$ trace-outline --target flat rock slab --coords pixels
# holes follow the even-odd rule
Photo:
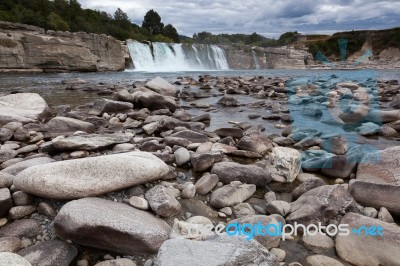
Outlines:
[[[18,121],[25,124],[26,123],[32,122],[37,120],[42,121],[50,116],[50,110],[46,102],[39,94],[33,93],[20,93],[16,94],[12,94],[0,97],[0,127],[9,122],[13,122]]]
[[[123,133],[121,134],[99,134],[81,135],[71,136],[55,140],[52,145],[56,150],[64,151],[67,150],[87,150],[87,151],[103,149],[111,146],[117,144],[126,143],[130,142],[133,138],[133,134],[127,133]]]
[[[265,248],[255,240],[248,241],[241,237],[231,237],[225,235],[221,236],[216,236],[206,240],[207,241],[199,241],[183,239],[172,239],[167,241],[162,245],[158,254],[154,266],[173,266],[178,265],[182,266],[203,265],[228,265],[232,266],[251,265],[258,265],[275,266],[279,265],[274,256]]]
[[[212,174],[216,174],[219,178],[220,181],[226,184],[235,181],[239,181],[243,183],[252,184],[259,186],[264,186],[272,180],[270,173],[266,170],[262,168],[255,165],[243,165],[238,163],[232,162],[221,162],[213,165],[211,172]]]
[[[78,249],[74,246],[68,243],[61,240],[50,240],[37,245],[32,246],[22,250],[17,253],[23,257],[33,265],[48,266],[56,265],[59,266],[69,266],[78,253]]]
[[[58,236],[65,240],[70,240],[81,245],[123,254],[132,255],[157,252],[162,243],[168,239],[170,234],[171,228],[167,223],[147,212],[139,210],[125,204],[98,198],[85,198],[78,200],[72,201],[64,205],[56,217],[54,227]]]
[[[44,197],[56,199],[73,199],[92,196],[99,195],[144,183],[160,179],[169,172],[169,167],[162,161],[152,154],[144,152],[131,152],[112,155],[93,157],[56,162],[51,164],[34,166],[27,169],[18,174],[14,180],[14,185],[18,189],[31,194]]]
[[[353,233],[347,236],[339,234],[335,240],[336,246],[336,250],[340,258],[354,265],[400,265],[400,227],[396,225],[390,224],[376,219],[352,213],[347,213],[341,221],[341,224],[349,224],[349,229],[351,230],[355,228],[365,227],[369,228],[372,226],[380,227],[383,235],[379,235],[373,236],[365,234],[365,230],[360,230],[360,235]],[[374,233],[378,233],[377,229]]]

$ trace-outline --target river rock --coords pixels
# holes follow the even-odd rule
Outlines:
[[[344,187],[340,185],[325,185],[313,189],[300,196],[296,201],[291,203],[291,210],[288,216],[286,217],[286,221],[291,224],[295,222],[305,225],[323,223],[321,224],[326,224],[329,220],[334,218],[343,212],[349,212],[351,211],[361,213],[362,209]]]
[[[51,158],[45,157],[41,157],[37,158],[34,158],[19,162],[7,167],[0,172],[2,172],[13,175],[15,175],[24,170],[30,167],[55,162],[55,160]]]
[[[330,236],[323,234],[317,233],[314,235],[308,234],[304,234],[302,238],[302,241],[305,247],[311,251],[318,254],[323,253],[330,253],[334,252],[335,244],[331,237],[328,237]]]
[[[239,106],[240,104],[237,98],[233,96],[226,96],[222,97],[220,100],[219,99],[217,103],[221,105],[230,107],[235,106]]]
[[[19,154],[15,151],[11,150],[0,150],[0,164],[1,164],[9,160],[14,158],[14,157],[18,155]]]
[[[254,184],[258,186],[264,186],[271,181],[271,177],[270,173],[266,170],[262,168],[255,165],[244,165],[233,162],[221,162],[213,165],[211,172],[212,174],[216,174],[219,178],[220,181],[226,184],[235,181],[239,181],[243,183]]]
[[[171,195],[165,187],[160,185],[153,186],[153,188],[146,192],[145,197],[147,199],[152,210],[159,215],[165,217],[169,217],[173,216],[177,214],[181,211],[181,206],[179,202]]]
[[[10,192],[8,188],[1,188],[0,191],[0,216],[1,218],[7,215],[9,211],[13,206],[13,203],[12,198]]]
[[[95,266],[137,266],[137,264],[132,261],[132,260],[124,258],[119,258],[121,259],[112,260],[108,260],[95,264]],[[143,265],[147,266],[146,264]]]
[[[289,213],[291,209],[291,205],[288,203],[284,201],[280,200],[270,201],[266,206],[266,209],[268,213],[273,214],[278,214],[284,217]]]
[[[3,252],[12,252],[12,253],[16,252],[21,249],[21,241],[19,238],[15,237],[3,237],[1,238],[0,239],[0,253]]]
[[[219,181],[219,179],[217,175],[213,174],[205,174],[195,183],[196,191],[199,195],[205,195],[211,191],[217,184]]]
[[[14,185],[19,189],[28,193],[39,196],[57,199],[72,199],[104,194],[113,191],[156,180],[160,179],[169,172],[169,167],[163,162],[155,156],[149,153],[141,152],[131,152],[127,153],[70,160],[57,162],[52,164],[35,166],[27,169],[18,174],[14,180]]]
[[[325,175],[331,178],[340,178],[344,179],[349,177],[351,173],[353,173],[355,170],[357,166],[357,161],[348,157],[344,155],[336,155],[338,156],[333,156],[326,161],[322,167],[321,172]]]
[[[350,229],[356,228],[356,233],[351,232],[349,235],[344,235],[338,234],[335,239],[336,251],[340,258],[349,263],[356,265],[400,265],[400,247],[398,244],[400,241],[400,226],[387,223],[379,220],[353,213],[347,213],[342,219],[340,223],[343,224],[349,224]],[[366,235],[364,230],[358,228],[365,227],[369,228],[372,226],[376,226],[383,235],[379,235],[379,230],[375,230],[376,236]]]
[[[71,135],[77,131],[83,131],[89,133],[93,133],[95,129],[95,127],[93,124],[76,119],[68,117],[65,117],[59,116],[52,119],[45,125],[44,130],[44,134],[46,138],[52,138],[63,135],[68,136],[66,135]]]
[[[138,209],[143,210],[148,210],[149,208],[149,204],[147,200],[141,197],[136,196],[132,196],[129,200],[129,204]]]
[[[202,172],[208,169],[216,162],[218,162],[222,160],[222,155],[219,153],[212,152],[214,153],[198,153],[192,154],[191,159],[191,164],[193,168],[194,171]]]
[[[177,108],[177,104],[174,97],[166,96],[162,95],[151,90],[146,88],[137,88],[139,89],[135,89],[135,91],[132,95],[134,99],[135,103],[136,103],[150,110],[167,109],[174,113]]]
[[[117,101],[132,102],[132,103],[134,102],[134,98],[133,97],[129,92],[127,89],[122,89],[115,94],[113,99]]]
[[[15,94],[12,94],[0,97],[0,127],[10,122],[18,121],[24,124],[36,121],[43,121],[51,115],[50,110],[46,102],[39,94],[33,93],[19,93]]]
[[[300,172],[301,168],[301,157],[300,153],[296,150],[291,148],[283,147],[274,147],[269,155],[269,159],[266,167],[267,171],[271,174],[272,179],[277,182],[289,183],[294,181]]]
[[[38,221],[34,219],[23,219],[21,220],[17,220],[1,228],[0,229],[0,237],[32,237],[36,236],[41,233],[42,229]]]
[[[102,149],[109,147],[116,144],[126,143],[130,142],[133,138],[133,134],[127,133],[116,133],[114,134],[95,134],[81,135],[71,136],[64,138],[57,139],[53,140],[53,145],[54,149],[62,151],[71,150],[86,150],[88,151]]]
[[[57,235],[63,239],[72,241],[80,245],[96,248],[113,252],[130,255],[151,253],[155,253],[164,241],[168,239],[171,229],[169,225],[162,220],[155,217],[147,212],[136,209],[124,204],[98,198],[85,198],[79,200],[71,201],[64,205],[56,217],[54,223],[54,227]]]
[[[330,153],[332,153],[338,155],[345,155],[347,152],[349,148],[348,145],[346,138],[345,138],[341,136],[335,136],[333,137],[322,141],[321,146],[323,149]]]
[[[26,216],[30,215],[36,211],[36,206],[32,206],[27,205],[29,206],[20,206],[12,207],[9,211],[9,215],[10,219],[15,220],[20,219]]]
[[[254,194],[256,190],[256,186],[252,184],[242,184],[241,182],[235,181],[216,190],[212,192],[210,199],[210,205],[218,209],[238,204],[243,202],[249,198]]]
[[[3,143],[9,140],[13,137],[14,132],[12,130],[5,128],[1,128],[0,131],[0,142],[4,142]]]
[[[20,256],[16,254],[7,252],[0,252],[0,265],[9,266],[32,266],[27,260]]]
[[[183,165],[190,161],[191,157],[189,151],[185,148],[182,147],[182,148],[177,149],[174,153],[176,165],[179,166]]]
[[[106,99],[98,99],[96,100],[95,100],[91,109],[89,110],[89,114],[94,115],[100,116],[104,114],[105,113],[127,113],[133,110],[133,104],[128,102],[117,101]]]
[[[174,137],[186,139],[193,143],[203,143],[208,141],[208,139],[206,135],[202,133],[190,130],[182,130],[184,131],[180,131],[171,135],[171,137]]]
[[[305,260],[310,266],[319,266],[323,265],[336,266],[344,266],[344,264],[337,260],[327,256],[323,255],[310,255],[312,256],[307,256]]]
[[[77,248],[70,244],[66,242],[59,240],[50,240],[37,245],[32,246],[24,249],[18,252],[18,256],[19,255],[23,257],[33,265],[38,265],[49,266],[53,265],[62,266],[69,266],[76,256],[77,256],[78,252]]]
[[[267,152],[272,149],[273,145],[273,141],[264,134],[256,130],[251,130],[247,132],[246,132],[243,138],[238,142],[236,146],[238,149],[250,151],[255,152],[261,154],[263,154]]]
[[[164,79],[160,77],[157,77],[147,82],[145,86],[151,90],[156,92],[162,95],[170,96],[174,96],[173,97],[177,94],[178,91],[176,87]]]
[[[166,266],[179,265],[183,266],[202,265],[229,265],[233,266],[250,265],[260,265],[277,266],[279,265],[274,256],[265,248],[255,240],[248,241],[243,237],[230,237],[226,235],[214,236],[204,241],[200,241],[184,239],[172,239],[167,241],[161,246],[154,264],[156,266]]]
[[[308,191],[313,189],[314,188],[322,186],[328,184],[322,179],[317,177],[315,178],[311,178],[306,180],[292,191],[292,196],[294,200],[295,200]]]
[[[235,138],[242,138],[243,136],[243,131],[241,129],[237,128],[220,128],[214,131],[214,132],[221,137],[230,137],[228,136]]]
[[[369,136],[377,134],[380,132],[380,126],[376,124],[371,122],[366,122],[368,123],[363,123],[360,127],[356,128],[356,130],[360,135],[365,136]]]

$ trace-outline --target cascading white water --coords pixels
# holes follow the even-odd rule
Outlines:
[[[256,53],[253,49],[252,51],[253,57],[255,64],[256,69],[260,69],[260,67]]]
[[[159,43],[155,42],[151,45],[134,41],[128,42],[128,46],[135,70],[140,71],[160,72],[169,71],[183,71],[206,70],[220,70],[229,69],[229,67],[223,49],[214,45],[191,45]]]

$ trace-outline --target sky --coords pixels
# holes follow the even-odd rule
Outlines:
[[[400,26],[400,0],[79,0],[83,7],[104,11],[113,14],[118,7],[127,13],[132,22],[141,25],[144,16],[148,10],[153,9],[160,15],[164,24],[173,24],[181,35],[191,36],[196,32],[207,31],[215,34],[220,33],[244,33],[249,34],[256,32],[267,37],[276,38],[286,31],[297,31],[304,34],[318,33],[323,34],[332,34],[339,31],[366,29],[382,29]]]

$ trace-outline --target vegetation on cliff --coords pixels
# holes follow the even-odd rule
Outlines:
[[[171,25],[164,26],[159,15],[155,11],[151,10],[145,16],[142,27],[131,22],[125,12],[118,8],[113,15],[106,12],[89,9],[84,9],[77,0],[0,0],[0,20],[21,23],[38,26],[48,30],[70,31],[74,32],[83,31],[90,33],[105,34],[113,36],[121,40],[125,40],[131,38],[139,41],[144,40],[170,42],[179,42],[179,36],[175,28]],[[158,26],[156,31],[151,30]]]

